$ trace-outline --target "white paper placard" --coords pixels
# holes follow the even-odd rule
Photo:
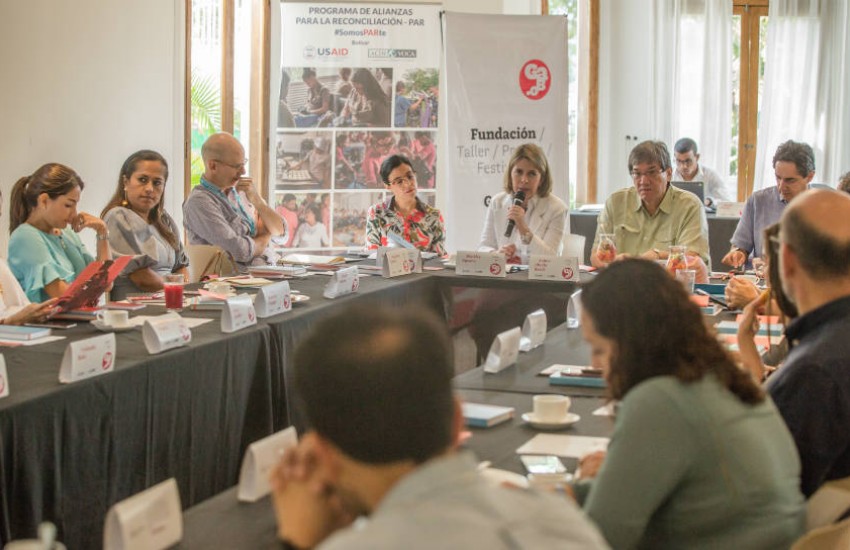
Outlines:
[[[716,208],[716,217],[727,217],[740,218],[744,209],[745,203],[741,202],[718,202]]]
[[[156,354],[171,349],[188,345],[192,337],[191,330],[185,320],[178,313],[168,313],[157,317],[149,318],[142,325],[143,340],[149,354]]]
[[[458,251],[456,257],[456,273],[460,275],[468,275],[490,277],[506,277],[506,260],[505,255],[497,252],[486,252]]]
[[[64,383],[70,383],[109,372],[113,370],[115,361],[116,347],[115,333],[109,333],[69,343],[64,352],[59,374],[59,382]]]
[[[4,356],[0,353],[0,398],[8,396],[10,392],[7,370]]]
[[[392,248],[385,251],[382,267],[382,277],[387,278],[396,277],[413,273],[422,273],[422,261],[419,249],[408,249]]]
[[[544,342],[547,330],[547,317],[544,309],[539,309],[527,315],[522,328],[522,333],[519,347],[520,351],[526,352],[539,346]]]
[[[258,292],[254,300],[254,307],[257,318],[263,318],[269,317],[292,310],[292,304],[290,287],[288,281],[284,281],[270,285],[261,287]]]
[[[104,550],[156,550],[168,548],[180,541],[183,533],[183,527],[180,496],[175,479],[171,478],[114,505],[107,514],[104,527]]]
[[[265,496],[271,492],[271,487],[269,479],[272,470],[280,460],[285,450],[294,446],[298,443],[297,432],[293,426],[252,443],[248,448],[243,459],[239,480],[238,493],[238,500],[246,502],[254,502]]]
[[[227,299],[222,309],[221,328],[222,332],[227,333],[231,333],[247,327],[257,324],[257,317],[251,296],[247,294],[242,294]]]
[[[578,258],[557,256],[533,255],[530,257],[528,277],[531,280],[579,281],[579,263]]]
[[[570,435],[538,434],[516,450],[516,454],[531,454],[554,455],[564,457],[580,458],[592,452],[603,450],[607,449],[609,438]]]
[[[483,366],[485,372],[492,373],[497,373],[514,364],[517,360],[519,352],[519,344],[521,336],[521,331],[518,326],[497,335],[492,344],[486,360]]]
[[[357,266],[341,269],[333,273],[330,280],[324,288],[323,297],[331,299],[356,292],[359,287],[359,278]]]

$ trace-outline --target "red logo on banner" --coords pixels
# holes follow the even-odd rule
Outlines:
[[[102,360],[102,369],[104,370],[108,370],[112,363],[113,356],[111,352],[106,352],[103,357]]]
[[[562,276],[564,279],[568,279],[572,278],[574,273],[572,269],[568,267],[565,267],[562,271]]]
[[[501,272],[501,266],[497,263],[492,263],[490,267],[490,273],[494,275],[499,275]]]
[[[531,100],[539,100],[546,96],[551,86],[551,74],[547,65],[542,60],[534,59],[526,62],[521,69],[519,77],[519,85],[524,95]]]

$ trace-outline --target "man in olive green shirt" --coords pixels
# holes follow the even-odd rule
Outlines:
[[[669,151],[662,141],[646,141],[637,145],[629,154],[629,170],[634,183],[633,187],[618,190],[609,197],[598,219],[591,262],[594,267],[603,267],[610,263],[596,254],[601,234],[612,234],[618,256],[642,256],[652,259],[665,259],[668,254],[668,247],[674,245],[686,245],[689,255],[697,256],[708,266],[709,260],[708,228],[704,209],[698,197],[692,193],[673,187],[669,184],[672,173]]]

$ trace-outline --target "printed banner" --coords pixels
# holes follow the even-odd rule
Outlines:
[[[432,206],[436,204],[437,127],[440,116],[439,83],[440,49],[439,5],[281,3],[281,71],[275,153],[275,172],[270,192],[276,211],[282,215],[290,227],[290,237],[285,246],[292,248],[364,247],[367,216],[368,207],[392,197],[381,181],[379,170],[384,158],[397,153],[411,158],[421,199]]]
[[[562,16],[520,16],[450,13],[445,13],[445,79],[453,100],[447,105],[446,120],[448,125],[446,222],[448,250],[475,249],[478,244],[489,199],[503,190],[506,166],[514,149],[524,143],[532,142],[540,145],[547,157],[553,181],[552,192],[569,204],[568,165],[568,74],[567,20]]]

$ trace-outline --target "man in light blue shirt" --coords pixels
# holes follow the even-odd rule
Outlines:
[[[762,234],[765,227],[778,222],[787,204],[807,189],[815,173],[815,163],[814,152],[808,144],[788,140],[778,147],[772,160],[777,186],[763,189],[752,194],[746,202],[743,212],[731,241],[732,248],[723,259],[723,263],[737,268],[749,262],[753,258],[761,258],[763,254]]]

